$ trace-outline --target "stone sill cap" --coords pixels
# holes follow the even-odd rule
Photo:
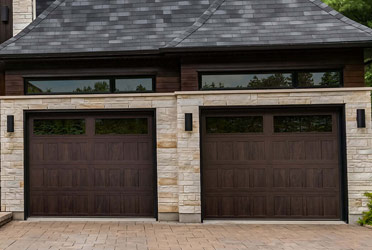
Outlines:
[[[12,96],[1,96],[0,100],[32,99],[48,99],[87,98],[117,98],[124,97],[122,98],[141,97],[170,97],[184,95],[215,95],[238,94],[269,94],[292,93],[310,93],[329,92],[327,93],[336,92],[344,92],[367,91],[372,91],[372,87],[357,87],[353,88],[322,88],[300,89],[271,89],[249,90],[229,90],[207,91],[177,91],[173,93],[160,93],[122,94],[96,94],[74,95],[34,95]]]
[[[0,224],[3,222],[8,220],[12,218],[12,213],[10,212],[0,212]]]

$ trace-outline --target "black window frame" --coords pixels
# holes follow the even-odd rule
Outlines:
[[[318,68],[314,69],[307,69],[285,70],[276,70],[254,71],[255,70],[249,71],[198,71],[198,85],[199,91],[211,91],[232,90],[257,90],[280,89],[310,89],[333,88],[340,88],[344,87],[344,73],[342,68],[335,68],[321,69]],[[292,75],[292,87],[285,87],[251,88],[219,88],[207,89],[203,88],[202,77],[206,75],[236,75],[259,74],[275,74],[277,73],[288,74]],[[315,73],[338,72],[340,75],[340,84],[337,86],[321,87],[323,86],[315,86],[303,87],[299,86],[298,77],[298,73],[307,73],[305,72],[311,73]]]
[[[104,76],[100,76],[68,77],[24,77],[24,94],[27,95],[34,95],[32,96],[39,95],[78,95],[111,94],[135,93],[156,93],[156,76],[152,75],[146,75],[124,76],[108,76],[102,75]],[[61,92],[55,93],[57,92],[45,93],[28,93],[28,85],[29,81],[51,81],[56,80],[54,81],[73,80],[101,80],[105,79],[109,80],[109,92]],[[123,92],[125,91],[115,92],[116,86],[116,79],[139,79],[142,78],[147,78],[152,79],[152,91],[145,91],[139,92],[135,91]]]

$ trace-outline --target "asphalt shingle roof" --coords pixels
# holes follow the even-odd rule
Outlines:
[[[18,35],[4,43],[0,47],[0,55],[46,54],[65,53],[149,51],[153,50],[229,46],[256,46],[314,44],[367,43],[372,42],[372,30],[347,18],[335,11],[319,0],[185,0],[181,1],[169,0],[56,0],[33,22]]]

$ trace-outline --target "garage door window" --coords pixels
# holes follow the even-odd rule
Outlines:
[[[277,133],[283,133],[304,132],[332,132],[332,115],[312,115],[310,116],[274,116],[274,131]]]
[[[95,131],[96,135],[121,135],[130,134],[134,135],[143,134],[148,134],[148,119],[146,118],[129,118],[125,119],[96,119],[95,124]]]
[[[33,131],[34,135],[81,135],[85,134],[86,129],[85,124],[85,120],[83,119],[43,119],[41,120],[34,120],[34,122]]]
[[[263,133],[263,116],[250,116],[248,117],[206,117],[206,127],[207,133],[211,134],[224,133]]]

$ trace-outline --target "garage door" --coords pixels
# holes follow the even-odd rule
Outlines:
[[[155,190],[154,185],[154,172],[152,114],[146,113],[114,113],[39,114],[30,115],[28,121],[29,145],[28,149],[29,189],[29,216],[129,216],[154,217]]]
[[[212,111],[204,112],[202,116],[202,172],[203,218],[275,218],[298,219],[340,219],[341,215],[340,202],[339,120],[337,112],[332,110],[293,110],[289,111],[275,110],[252,110],[238,111],[231,110],[227,111]]]

